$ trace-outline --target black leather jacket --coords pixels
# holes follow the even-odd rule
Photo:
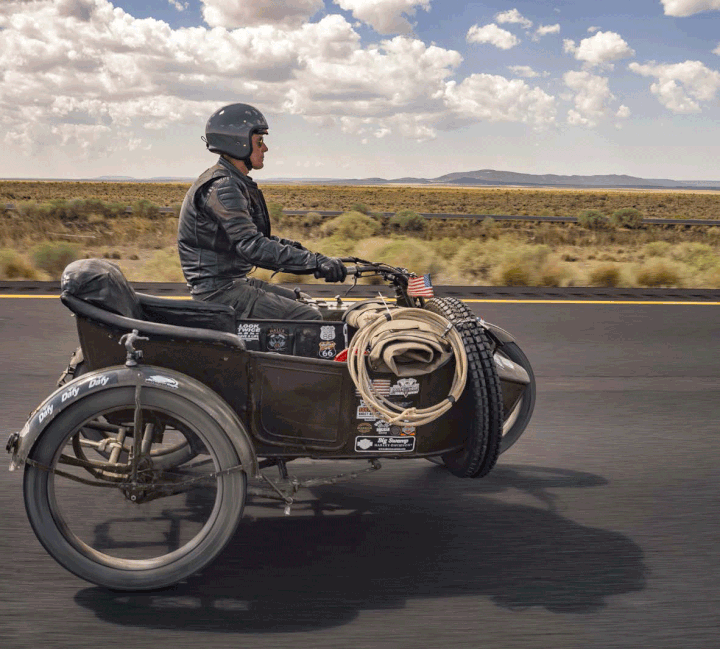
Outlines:
[[[307,272],[317,269],[317,257],[298,243],[272,236],[268,211],[261,191],[251,178],[239,172],[232,164],[221,157],[217,164],[205,171],[188,190],[181,208],[178,229],[178,248],[183,273],[193,293],[220,288],[233,279],[246,276],[254,266],[290,272]]]

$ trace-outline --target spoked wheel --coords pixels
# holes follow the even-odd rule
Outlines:
[[[503,404],[500,384],[492,353],[492,347],[487,335],[470,309],[459,300],[452,298],[434,298],[425,303],[425,308],[444,317],[453,323],[461,334],[468,359],[468,375],[465,398],[473,399],[475,417],[468,424],[468,434],[462,450],[441,456],[444,464],[455,476],[477,478],[482,477],[490,471],[497,461],[503,429]]]
[[[128,426],[132,424],[133,410],[115,413],[108,417],[101,417],[97,418],[84,427],[74,439],[75,444],[74,448],[76,455],[83,453],[80,441],[94,443],[95,449],[106,461],[110,461],[110,449],[114,448],[118,449],[113,461],[128,461],[129,445],[125,443],[118,444],[117,439],[126,439]],[[176,437],[176,443],[154,444],[151,453],[154,469],[168,469],[188,461],[196,456],[196,451],[184,436]],[[75,361],[78,357],[82,360],[82,350],[78,347],[71,360],[71,364],[58,382],[59,386],[68,383],[72,378],[76,378],[88,372],[87,365],[84,360]],[[156,422],[155,437],[162,435],[162,431]],[[72,375],[68,373],[72,366]]]
[[[233,446],[223,430],[203,409],[178,394],[152,387],[142,387],[142,401],[131,424],[110,435],[102,450],[83,433],[134,407],[135,389],[130,385],[93,393],[67,407],[44,431],[31,452],[24,474],[24,498],[29,519],[37,536],[49,553],[66,569],[87,580],[109,588],[123,590],[148,590],[172,585],[198,571],[213,560],[232,537],[243,512],[247,481]],[[163,445],[180,443],[181,438],[199,450],[196,458],[162,469],[155,466],[152,450],[160,450]],[[156,434],[157,425],[162,425],[162,434]],[[141,431],[136,441],[134,427]]]
[[[514,342],[505,343],[496,349],[496,353],[501,355],[524,368],[529,375],[530,381],[523,394],[509,413],[507,413],[503,425],[503,433],[500,445],[500,453],[503,453],[516,443],[527,427],[534,409],[536,398],[536,380],[530,363],[527,357],[518,345]]]

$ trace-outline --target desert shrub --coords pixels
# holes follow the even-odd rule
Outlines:
[[[346,212],[331,220],[324,223],[321,227],[321,232],[327,236],[336,236],[345,239],[356,241],[375,235],[379,232],[380,227],[376,220],[359,212]]]
[[[389,225],[396,230],[405,233],[423,233],[427,228],[427,223],[426,219],[416,212],[412,210],[406,209],[396,213],[389,219]]]
[[[442,268],[432,250],[426,245],[415,239],[399,238],[388,242],[377,250],[374,260],[405,268],[418,274],[439,272]]]
[[[275,202],[268,202],[267,205],[268,211],[270,218],[271,224],[276,225],[282,224],[285,218],[283,210],[283,206],[279,203]]]
[[[163,282],[185,282],[181,268],[179,256],[176,250],[172,249],[166,250],[158,250],[153,255],[144,265],[139,277],[133,278],[135,280],[146,280],[150,277],[152,281]]]
[[[465,242],[464,240],[457,238],[444,238],[433,241],[432,246],[439,257],[449,260],[455,256],[461,248]]]
[[[7,280],[11,280],[26,279],[33,280],[37,279],[37,271],[19,254],[14,250],[0,250],[0,278]]]
[[[592,269],[589,273],[588,279],[591,286],[610,287],[616,287],[620,285],[621,279],[621,272],[619,267],[613,264],[603,264]]]
[[[710,245],[696,242],[683,242],[671,249],[670,253],[671,257],[701,271],[709,269],[720,264],[720,258],[714,251]]]
[[[636,273],[636,282],[638,286],[651,287],[668,287],[679,286],[681,283],[681,274],[678,266],[662,259],[653,259],[640,267]]]
[[[159,211],[159,207],[146,199],[140,199],[132,203],[132,212],[135,217],[138,217],[150,219],[154,219],[158,217],[160,213]]]
[[[319,212],[315,211],[310,211],[302,217],[302,223],[303,227],[310,228],[316,228],[323,224],[324,218]]]
[[[353,239],[338,235],[335,235],[322,239],[313,246],[313,250],[327,256],[337,257],[352,256],[357,242]]]
[[[643,252],[646,256],[651,257],[661,257],[666,256],[672,247],[670,243],[666,241],[653,241],[646,244],[643,248]]]
[[[530,268],[522,262],[521,258],[513,258],[507,260],[502,264],[497,273],[497,277],[500,285],[509,286],[528,286],[533,284],[533,275]]]
[[[480,225],[480,233],[485,236],[497,239],[499,235],[499,229],[496,220],[489,216],[484,218]]]
[[[626,207],[614,211],[611,216],[611,223],[617,227],[623,227],[631,229],[639,228],[642,224],[643,216],[641,212],[635,208],[630,207]]]
[[[572,275],[568,267],[563,265],[556,260],[546,260],[539,268],[536,274],[536,283],[540,286],[553,287],[562,286]]]
[[[70,263],[80,258],[80,249],[74,244],[63,242],[44,242],[33,247],[30,252],[35,267],[46,272],[54,279],[59,279],[65,267]]]
[[[609,221],[606,215],[601,211],[594,209],[585,209],[577,216],[578,224],[582,227],[591,230],[598,230],[607,229],[609,225]]]
[[[370,215],[371,211],[367,205],[363,203],[355,203],[350,207],[348,211],[353,212],[358,212],[366,215]]]

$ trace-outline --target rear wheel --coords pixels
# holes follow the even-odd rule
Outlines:
[[[31,451],[24,477],[24,498],[29,520],[40,542],[62,566],[82,578],[105,587],[122,590],[148,590],[172,585],[203,568],[219,554],[233,535],[243,512],[247,482],[233,445],[221,427],[203,409],[178,394],[143,386],[138,424],[142,443],[134,474],[132,456],[119,457],[124,441],[115,437],[100,450],[97,442],[87,439],[82,431],[135,405],[135,388],[131,386],[96,392],[69,406],[46,428]],[[180,442],[181,438],[200,446],[197,460],[176,464],[169,470],[156,468],[151,447]],[[163,422],[163,436],[154,436],[154,423]],[[125,433],[135,434],[131,426]]]
[[[454,324],[461,335],[468,359],[468,378],[464,398],[472,399],[475,414],[468,426],[468,433],[463,449],[442,456],[443,463],[455,476],[477,478],[485,476],[494,466],[499,454],[500,441],[502,436],[503,406],[500,384],[493,358],[491,343],[485,331],[479,324],[476,317],[465,304],[455,298],[433,298],[426,303],[424,308],[444,317]]]

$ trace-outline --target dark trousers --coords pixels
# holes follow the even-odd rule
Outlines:
[[[320,313],[316,308],[297,301],[295,294],[292,290],[254,278],[239,278],[218,289],[192,295],[193,299],[230,305],[235,309],[238,318],[245,319],[315,320],[323,319]]]

